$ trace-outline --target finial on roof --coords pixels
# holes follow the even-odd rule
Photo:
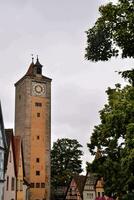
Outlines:
[[[33,54],[31,54],[32,58],[32,63],[34,63],[34,59]]]
[[[39,58],[37,54],[37,63],[39,63]]]
[[[40,65],[38,54],[37,56],[37,59],[35,65],[41,66],[42,67],[41,63]]]

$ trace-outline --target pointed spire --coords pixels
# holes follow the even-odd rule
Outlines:
[[[34,65],[34,58],[33,54],[31,54],[32,58],[32,62]]]
[[[35,65],[37,65],[41,67],[43,66],[40,64],[38,54],[37,57]]]

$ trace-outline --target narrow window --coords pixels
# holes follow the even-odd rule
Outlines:
[[[36,171],[36,175],[39,176],[40,175],[40,171]]]
[[[45,188],[45,183],[41,183],[41,188]]]
[[[19,185],[20,187],[19,181],[17,178],[17,191],[21,190],[20,189],[20,188]]]
[[[11,190],[14,191],[14,178],[12,176],[11,183]]]
[[[9,162],[11,162],[11,151],[9,151]]]
[[[6,186],[6,190],[8,190],[9,184],[9,176],[7,176],[7,181]]]
[[[34,188],[34,183],[31,183],[30,186],[32,188]]]
[[[39,163],[39,158],[36,158],[36,162]]]
[[[36,188],[40,188],[40,183],[36,183]]]
[[[23,180],[20,180],[20,191],[23,191]]]

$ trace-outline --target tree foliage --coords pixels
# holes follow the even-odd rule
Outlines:
[[[87,144],[92,155],[96,155],[95,154],[98,148],[101,152],[101,156],[99,159],[95,159],[91,165],[90,163],[90,168],[93,172],[97,172],[99,175],[104,177],[105,185],[105,191],[107,194],[116,193],[120,195],[125,192],[134,189],[134,88],[132,85],[128,85],[123,88],[121,88],[120,84],[116,84],[114,89],[108,88],[106,92],[108,96],[108,102],[100,112],[100,117],[101,123],[97,126],[94,127],[93,133],[91,137],[90,143]],[[124,73],[121,74],[124,76]]]
[[[82,171],[82,163],[81,156],[83,155],[82,150],[81,151],[82,146],[77,140],[73,139],[63,138],[64,139],[59,139],[55,142],[54,143],[51,152],[51,176],[52,184],[54,187],[62,185],[68,185],[69,182],[71,177],[76,173],[81,173]]]
[[[101,152],[101,157],[93,161],[93,163],[88,164],[88,168],[90,171],[97,172],[97,174],[104,177],[105,185],[105,190],[106,194],[117,193],[119,197],[121,195],[128,191],[130,192],[129,195],[123,195],[125,199],[134,198],[131,193],[134,188],[134,69],[118,73],[122,75],[122,77],[128,80],[129,84],[122,89],[120,84],[116,84],[114,88],[108,88],[106,92],[108,96],[108,102],[100,112],[100,117],[101,123],[97,126],[94,127],[93,133],[91,137],[90,143],[87,144],[92,155],[95,155],[98,148]],[[134,58],[134,0],[118,0],[117,4],[111,3],[104,5],[99,8],[100,16],[97,20],[94,26],[87,31],[87,44],[85,57],[89,60],[97,62],[98,61],[107,61],[113,56],[117,57],[120,53],[123,58]]]
[[[134,1],[132,0],[119,0],[117,4],[109,3],[106,5],[102,6],[99,8],[100,16],[93,27],[89,29],[86,33],[87,33],[87,42],[86,53],[85,55],[86,59],[93,61],[105,61],[112,57],[113,56],[118,56],[120,51],[121,52],[122,58],[130,57],[134,57]]]

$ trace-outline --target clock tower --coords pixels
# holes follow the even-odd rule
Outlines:
[[[27,73],[15,84],[16,91],[15,96],[15,134],[21,136],[22,140],[23,148],[24,166],[25,170],[25,178],[30,185],[28,192],[29,196],[28,200],[50,200],[50,162],[51,128],[51,79],[47,77],[42,75],[42,66],[39,61],[38,56],[36,63],[32,62],[28,69]]]

